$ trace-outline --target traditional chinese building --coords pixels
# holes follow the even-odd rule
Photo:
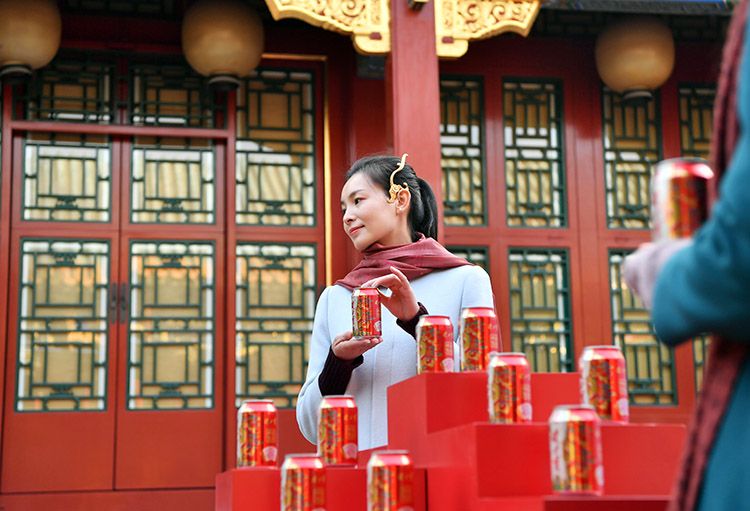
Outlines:
[[[711,112],[722,42],[732,5],[720,0],[557,0],[405,1],[357,0],[317,4],[294,0],[254,0],[240,7],[219,1],[196,3],[188,0],[4,1],[0,1],[0,58],[3,70],[0,160],[0,368],[1,422],[0,510],[132,509],[197,511],[213,509],[214,475],[234,465],[236,405],[247,397],[272,398],[282,409],[282,452],[311,448],[298,434],[292,407],[305,374],[307,348],[317,295],[358,260],[340,226],[339,197],[344,171],[359,155],[408,152],[411,165],[432,184],[442,205],[441,242],[491,274],[505,350],[526,352],[536,371],[573,371],[583,346],[616,343],[627,357],[634,421],[685,421],[692,409],[705,359],[706,341],[701,338],[672,352],[655,341],[647,313],[620,280],[622,257],[649,238],[650,171],[655,161],[676,156],[706,156],[711,130]],[[674,64],[650,95],[608,88],[597,73],[595,42],[606,26],[628,14],[654,15],[675,40]],[[625,54],[605,54],[599,68],[628,62]],[[222,13],[240,27],[239,34],[222,32]],[[19,58],[1,53],[17,45]]]

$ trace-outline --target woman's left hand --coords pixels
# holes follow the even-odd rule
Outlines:
[[[379,291],[381,296],[381,303],[398,319],[404,321],[408,321],[415,317],[419,310],[419,306],[409,282],[405,275],[395,267],[390,266],[391,274],[369,280],[360,286],[373,288],[386,287],[391,291],[391,295],[387,296]]]

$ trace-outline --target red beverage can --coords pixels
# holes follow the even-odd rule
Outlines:
[[[374,288],[356,288],[352,293],[352,315],[353,337],[359,339],[367,339],[378,338],[382,337],[381,317],[380,296],[378,290]]]
[[[485,307],[472,307],[462,309],[460,332],[460,336],[462,348],[462,355],[461,366],[463,371],[485,371],[488,365],[490,352],[499,351],[500,347],[499,333],[497,319],[493,308]]]
[[[414,492],[413,487],[414,471],[412,462],[408,452],[404,450],[373,451],[367,466],[368,498],[368,511],[413,511],[414,503]]]
[[[325,511],[326,503],[326,476],[325,467],[320,457],[314,454],[291,454],[286,456],[281,468],[281,511]]]
[[[318,426],[318,454],[326,465],[356,465],[358,454],[358,423],[357,408],[353,397],[348,395],[340,396],[325,396],[321,402]]]
[[[652,232],[654,241],[690,237],[706,220],[709,214],[708,195],[708,183],[714,178],[714,173],[705,160],[694,158],[675,158],[662,161],[656,165],[652,182]]]
[[[592,407],[587,405],[562,405],[555,408],[549,419],[550,463],[553,490],[558,493],[568,493],[601,495],[604,487],[600,425],[600,420]]]
[[[579,360],[579,370],[581,374],[581,403],[591,405],[601,419],[627,423],[629,419],[629,408],[626,366],[625,359],[619,347],[612,345],[605,345],[601,346],[586,346]]]
[[[502,353],[492,352],[488,367],[488,397],[490,422],[503,424],[522,423],[530,422],[532,418],[531,387],[530,377],[531,371],[525,353]]]
[[[276,408],[271,400],[247,400],[242,403],[238,410],[237,423],[237,467],[276,466],[277,462],[278,443],[277,436],[277,412]]]
[[[417,373],[436,372],[453,372],[454,368],[453,347],[453,326],[448,316],[424,315],[419,319],[416,329],[416,336],[418,351]]]

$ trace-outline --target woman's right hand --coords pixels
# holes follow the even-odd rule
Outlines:
[[[352,331],[348,331],[335,337],[332,343],[332,349],[336,357],[343,360],[353,360],[364,353],[382,342],[382,338],[374,339],[354,339]]]

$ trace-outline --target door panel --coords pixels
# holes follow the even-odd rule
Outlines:
[[[114,383],[114,367],[111,361],[115,350],[112,308],[113,242],[107,239],[87,240],[55,238],[16,238],[12,242],[12,267],[21,269],[11,274],[11,316],[19,319],[10,326],[9,360],[16,369],[8,371],[6,387],[9,391],[6,399],[2,483],[2,492],[111,489],[112,485],[111,469],[114,455],[114,400],[110,391]]]
[[[217,311],[223,311],[222,287],[217,286],[217,275],[223,275],[223,244],[220,240],[152,239],[131,239],[123,248],[123,261],[129,262],[122,269],[127,284],[126,317],[119,357],[120,377],[118,386],[125,397],[118,406],[118,431],[116,471],[116,488],[138,488],[210,486],[221,467],[222,418],[219,361],[223,350],[217,339],[223,338],[223,325],[217,318]]]

